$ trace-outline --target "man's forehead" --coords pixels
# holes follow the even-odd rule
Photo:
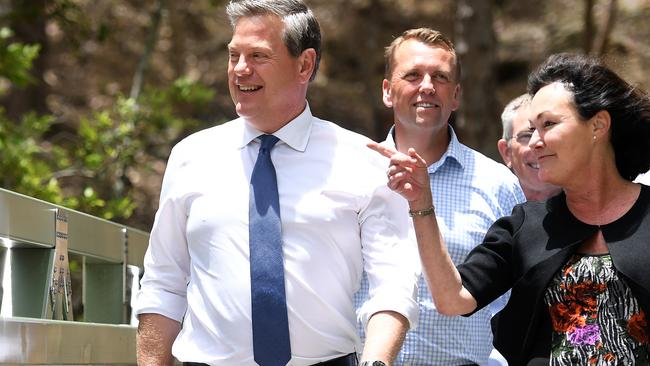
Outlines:
[[[241,28],[236,28],[229,43],[227,44],[228,49],[239,48],[243,47],[265,49],[269,50],[283,45],[281,34],[282,27],[281,29],[271,24],[260,24],[242,23]]]
[[[229,49],[238,49],[244,47],[250,49],[269,50],[273,48],[273,42],[267,38],[253,37],[248,36],[246,37],[233,37],[226,47]]]
[[[267,14],[263,15],[255,15],[243,17],[237,20],[233,30],[232,39],[238,38],[238,37],[255,35],[260,37],[267,38],[272,35],[276,35],[280,38],[284,28],[284,23],[281,18],[273,14]]]
[[[448,48],[441,44],[433,44],[427,43],[415,38],[410,38],[405,40],[397,46],[395,53],[406,52],[411,52],[409,51],[405,51],[407,48],[412,51],[412,50],[433,51],[440,54],[441,56],[448,55],[448,57],[453,59],[453,53]]]
[[[421,48],[421,52],[417,52],[418,47],[401,47],[397,49],[395,56],[395,63],[406,66],[414,66],[423,64],[434,65],[440,68],[447,68],[449,69],[453,67],[455,61],[453,55],[448,51],[443,48],[435,47]]]
[[[522,105],[515,111],[514,119],[513,120],[513,124],[515,127],[519,126],[523,126],[528,127],[528,121],[530,105],[529,103],[526,103]]]

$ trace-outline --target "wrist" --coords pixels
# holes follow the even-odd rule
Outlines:
[[[425,199],[421,199],[413,200],[408,202],[410,211],[418,211],[430,209],[431,207],[435,207],[431,199],[431,197],[429,197]]]
[[[435,214],[435,209],[433,205],[432,205],[427,208],[418,210],[411,209],[410,208],[408,212],[410,217],[414,218],[419,217],[427,216]]]

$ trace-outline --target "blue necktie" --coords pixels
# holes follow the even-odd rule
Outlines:
[[[271,150],[280,139],[272,135],[260,135],[261,145],[251,178],[249,204],[249,236],[252,312],[252,321],[254,358],[259,366],[284,366],[289,362],[291,355],[284,278],[280,213],[276,173],[270,155]]]

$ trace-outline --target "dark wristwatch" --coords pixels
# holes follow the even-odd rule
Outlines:
[[[379,360],[375,361],[365,361],[360,364],[360,366],[386,366],[386,364],[382,361],[378,361]]]

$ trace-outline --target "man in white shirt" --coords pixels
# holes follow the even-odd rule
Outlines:
[[[277,178],[283,271],[290,352],[287,360],[274,361],[271,365],[357,365],[356,351],[360,349],[352,297],[359,287],[362,270],[369,274],[371,295],[362,315],[369,324],[361,365],[390,365],[401,345],[406,330],[417,322],[416,290],[419,269],[416,245],[409,237],[406,202],[386,187],[385,160],[364,146],[370,140],[313,116],[305,98],[309,81],[314,78],[320,58],[320,29],[312,13],[300,0],[232,0],[227,9],[234,31],[229,47],[230,56],[228,70],[230,93],[240,118],[189,136],[174,147],[165,172],[159,206],[145,260],[145,271],[135,309],[139,317],[138,340],[138,365],[171,364],[174,357],[187,364],[267,366],[257,356],[263,347],[258,347],[251,304],[253,283],[253,246],[249,189],[253,168],[263,153],[259,141],[280,140],[273,146],[265,145]]]

